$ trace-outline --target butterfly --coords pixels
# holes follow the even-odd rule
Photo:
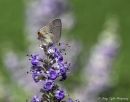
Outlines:
[[[50,44],[54,44],[58,42],[59,42],[61,35],[62,26],[61,19],[54,19],[54,20],[50,22],[45,26],[40,29],[37,34],[38,34],[38,38],[42,43],[42,45],[47,46]]]

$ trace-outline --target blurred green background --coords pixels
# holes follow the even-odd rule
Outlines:
[[[83,44],[84,49],[83,53],[88,53],[90,48],[97,40],[98,34],[102,31],[105,20],[108,15],[115,15],[118,17],[119,23],[119,27],[118,31],[122,41],[122,43],[119,55],[114,65],[114,70],[113,79],[118,77],[118,81],[116,83],[115,87],[104,93],[103,94],[103,95],[113,97],[128,97],[130,100],[130,79],[129,81],[130,76],[129,71],[130,73],[130,65],[129,67],[130,56],[129,51],[130,53],[130,39],[129,41],[130,33],[130,1],[128,0],[97,0],[99,1],[93,0],[71,0],[70,2],[72,3],[77,22],[75,28],[68,35],[72,34],[71,35],[71,37],[75,37],[75,39],[82,41],[84,45]],[[23,89],[16,84],[17,82],[11,78],[10,72],[5,68],[3,64],[2,58],[3,53],[7,51],[9,48],[13,48],[16,52],[20,54],[25,53],[26,56],[27,41],[24,33],[25,19],[25,5],[23,0],[0,0],[0,102],[7,102],[3,100],[7,97],[6,96],[2,96],[3,93],[8,94],[8,90],[11,94],[15,98],[16,102],[25,102],[28,96],[28,94],[23,91]],[[80,79],[80,72],[76,71],[78,72],[75,72],[78,77],[73,79],[75,81],[79,82],[81,81],[76,81]],[[79,68],[83,65],[79,63]],[[68,85],[68,87],[72,87],[70,86]]]

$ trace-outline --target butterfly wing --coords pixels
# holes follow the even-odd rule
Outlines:
[[[50,23],[49,24],[49,30],[51,34],[52,32],[53,37],[52,38],[53,43],[57,43],[60,39],[61,36],[62,24],[60,19],[56,19],[54,20]]]

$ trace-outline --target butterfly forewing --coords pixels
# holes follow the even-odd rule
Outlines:
[[[60,39],[61,35],[61,31],[62,27],[61,20],[60,19],[56,19],[54,20],[50,23],[49,24],[50,33],[54,34],[53,35],[53,39],[52,39],[54,43],[57,43]]]

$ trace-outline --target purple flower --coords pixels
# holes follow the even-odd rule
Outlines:
[[[62,62],[63,60],[63,56],[61,55],[59,55],[57,59],[58,59],[59,62]]]
[[[38,79],[42,76],[42,72],[38,71],[33,71],[32,73],[32,77],[36,83],[39,82],[40,79]]]
[[[63,90],[57,90],[55,93],[55,95],[56,99],[61,100],[65,97],[65,94]]]
[[[54,84],[55,83],[51,80],[46,80],[44,84],[43,88],[45,91],[49,91],[53,88]]]
[[[66,71],[66,70],[64,66],[62,66],[62,68],[61,66],[59,70],[61,75],[67,72]]]
[[[49,79],[54,80],[58,77],[58,72],[55,70],[51,68],[50,70],[49,68],[48,75]]]
[[[63,57],[58,49],[55,49],[54,57],[55,57],[57,61],[62,62],[63,61]]]
[[[30,56],[32,57],[31,61],[32,65],[37,66],[39,63],[39,59],[38,55],[34,55]]]
[[[40,99],[36,96],[34,96],[31,101],[32,102],[40,102]]]
[[[59,67],[59,71],[61,75],[66,73],[68,68],[66,64],[58,62],[60,63],[58,63]]]
[[[59,80],[61,81],[65,80],[67,77],[67,72],[69,65],[68,64],[60,63],[61,62],[58,63],[59,67],[58,65],[59,71],[59,76],[60,74],[62,78]]]
[[[60,53],[60,52],[56,47],[52,46],[48,48],[48,54],[52,54],[54,58],[58,61],[62,62],[63,61],[63,57]]]

